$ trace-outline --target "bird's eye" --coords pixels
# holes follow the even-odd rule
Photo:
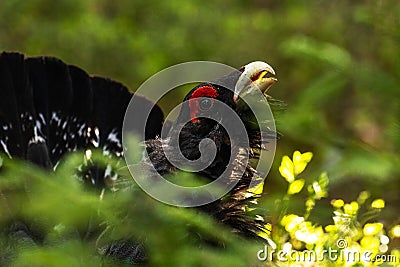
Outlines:
[[[199,106],[200,110],[203,111],[208,111],[213,105],[213,99],[208,98],[204,98],[200,101]]]

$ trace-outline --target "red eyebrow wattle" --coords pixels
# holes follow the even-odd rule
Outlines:
[[[216,89],[211,86],[203,86],[195,90],[192,94],[190,98],[207,97],[216,98],[218,95],[218,93]]]

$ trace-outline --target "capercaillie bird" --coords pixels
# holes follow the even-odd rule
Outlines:
[[[125,113],[132,95],[126,87],[120,83],[104,78],[89,75],[80,68],[66,64],[60,60],[52,57],[26,57],[18,53],[3,52],[0,57],[0,153],[10,158],[24,159],[49,170],[56,168],[58,163],[67,152],[100,148],[107,155],[122,157],[124,153],[122,141],[122,128]],[[274,71],[268,64],[261,62],[253,62],[217,80],[203,83],[193,88],[186,96],[178,117],[175,122],[168,122],[170,129],[167,137],[163,139],[160,136],[164,118],[161,108],[147,99],[139,96],[140,104],[152,110],[146,122],[145,139],[147,155],[142,162],[152,165],[160,175],[175,173],[177,169],[164,154],[166,149],[178,147],[186,159],[195,160],[201,156],[199,146],[202,139],[211,139],[215,143],[216,154],[207,168],[200,170],[198,174],[212,181],[224,173],[229,181],[235,181],[235,186],[228,192],[226,197],[214,201],[198,208],[214,217],[218,221],[228,225],[236,232],[252,237],[257,237],[259,231],[263,229],[265,222],[244,216],[246,204],[259,196],[246,197],[252,177],[258,175],[249,162],[241,163],[245,153],[252,158],[257,158],[258,151],[264,147],[261,129],[254,122],[251,109],[240,102],[240,95],[259,89],[264,93],[275,82]],[[245,126],[249,147],[241,147],[240,141],[233,150],[227,131],[221,125],[230,121],[218,109],[217,101],[222,102],[235,111]],[[134,243],[124,242],[120,244],[114,244],[107,248],[107,253],[120,258],[133,257],[133,261],[142,261]],[[93,167],[86,172],[83,180],[97,188],[107,187],[107,181],[110,177],[110,170]],[[205,117],[210,113],[220,115],[216,121]],[[134,124],[129,126],[132,132],[139,131]],[[275,134],[272,130],[266,134],[273,140]],[[135,250],[135,255],[126,255]],[[179,136],[173,140],[168,137]],[[231,91],[228,87],[236,89]],[[230,161],[231,156],[235,161]]]

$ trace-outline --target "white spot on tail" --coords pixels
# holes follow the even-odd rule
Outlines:
[[[30,145],[36,143],[45,143],[45,139],[42,137],[38,135],[36,135],[29,141],[28,145]]]
[[[12,157],[8,150],[7,146],[2,139],[1,141],[0,139],[0,142],[3,147],[4,152],[8,155],[9,158],[13,158]]]

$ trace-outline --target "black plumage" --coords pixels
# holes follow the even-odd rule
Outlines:
[[[126,108],[132,95],[126,87],[120,83],[104,78],[89,75],[80,68],[66,64],[58,59],[50,57],[39,57],[25,58],[22,54],[3,52],[0,57],[0,152],[12,157],[27,159],[44,167],[50,168],[55,166],[65,153],[78,150],[97,148],[120,156],[122,152],[121,135],[122,124]],[[163,114],[160,108],[156,104],[150,114],[146,129],[146,138],[153,138],[160,133],[163,120]],[[95,177],[91,177],[93,183],[100,187],[104,186],[103,178],[100,173]],[[143,105],[152,106],[150,101],[142,97]],[[139,134],[139,130],[132,124],[130,129]]]
[[[22,54],[3,52],[0,56],[0,151],[11,158],[15,157],[26,160],[48,169],[54,168],[65,153],[72,151],[101,148],[105,155],[113,154],[118,157],[123,156],[122,137],[122,128],[125,112],[132,96],[128,89],[120,83],[104,78],[89,75],[78,67],[65,64],[58,59],[50,57],[39,57],[25,58]],[[183,106],[177,121],[171,123],[170,136],[177,135],[180,142],[174,143],[159,138],[163,124],[163,115],[162,110],[144,97],[140,97],[141,104],[148,109],[154,105],[147,121],[145,136],[148,158],[143,162],[151,163],[160,174],[173,174],[177,170],[164,155],[164,149],[179,146],[186,158],[194,160],[200,157],[198,146],[203,138],[209,138],[215,142],[217,149],[217,154],[210,166],[198,173],[211,181],[224,174],[229,182],[236,182],[235,186],[226,196],[200,208],[221,222],[231,226],[235,231],[251,237],[257,237],[259,232],[264,230],[264,222],[245,215],[245,207],[258,196],[254,195],[250,197],[246,195],[250,182],[257,173],[245,160],[246,156],[257,158],[256,151],[263,148],[259,126],[254,126],[251,111],[239,105],[233,92],[221,86],[221,82],[230,87],[234,87],[240,77],[247,70],[243,69],[213,82],[198,85],[189,92],[184,100],[188,100]],[[245,147],[240,143],[232,144],[226,131],[219,125],[222,120],[229,124],[229,118],[220,118],[220,122],[204,118],[190,118],[195,110],[188,104],[199,95],[199,90],[213,92],[205,97],[221,101],[236,111],[245,124],[251,147]],[[142,257],[143,252],[136,249],[137,244],[130,246],[122,242],[105,249],[105,253],[125,257],[128,250]],[[100,188],[106,187],[104,169],[93,167],[86,175],[90,183]],[[127,123],[128,130],[141,134],[136,125]],[[265,91],[276,80],[265,77]],[[208,108],[210,102],[198,103],[202,111]],[[255,77],[249,76],[253,82],[264,78],[257,72]],[[176,131],[182,123],[185,124],[180,132]],[[125,248],[119,253],[115,251],[117,247]],[[273,139],[274,131],[269,133]],[[229,162],[231,156],[235,159]]]

